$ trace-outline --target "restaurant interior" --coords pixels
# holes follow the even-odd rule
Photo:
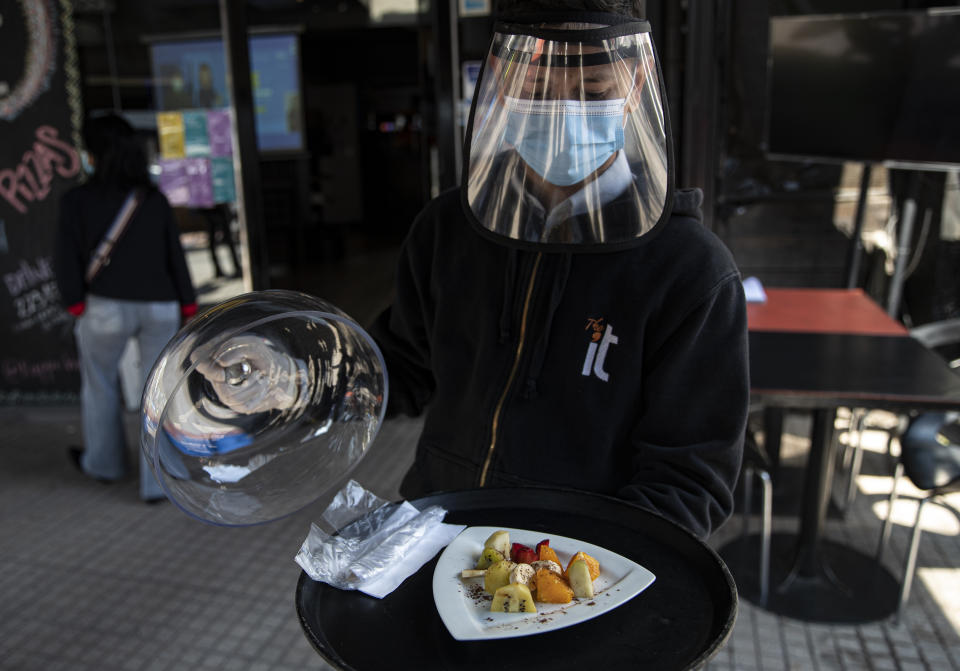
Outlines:
[[[696,550],[730,583],[710,586],[702,631],[690,631],[691,657],[648,667],[735,670],[960,670],[960,123],[960,2],[907,0],[798,0],[687,2],[646,0],[674,134],[676,182],[703,189],[704,224],[730,249],[744,280],[750,329],[751,412],[734,516]],[[68,12],[79,80],[74,96],[83,116],[116,111],[130,121],[149,148],[152,174],[172,204],[201,312],[249,292],[283,288],[319,297],[365,327],[391,302],[399,248],[422,206],[461,181],[462,146],[472,93],[493,25],[489,0],[151,0],[60,0],[57,11]],[[346,476],[309,505],[270,523],[237,528],[204,524],[174,505],[145,506],[136,499],[132,481],[110,488],[81,478],[64,456],[80,440],[79,377],[75,364],[46,377],[30,374],[29,359],[59,346],[64,361],[77,355],[62,319],[35,341],[22,344],[29,327],[3,336],[23,356],[5,358],[0,403],[4,442],[0,466],[0,669],[366,669],[409,646],[409,659],[393,657],[389,668],[470,668],[486,658],[481,643],[453,641],[438,621],[429,594],[419,615],[390,609],[390,602],[320,593],[347,612],[332,614],[306,601],[320,600],[293,559]],[[397,417],[382,421],[371,449],[349,477],[389,502],[400,500],[400,478],[412,462],[422,418]],[[131,452],[141,440],[141,385],[131,347],[122,374]],[[538,668],[564,667],[587,658],[554,652]],[[12,259],[16,242],[0,215],[0,250]],[[381,649],[359,628],[387,620]],[[406,641],[405,626],[430,640]],[[597,645],[584,635],[562,645]],[[658,659],[648,648],[632,659]]]

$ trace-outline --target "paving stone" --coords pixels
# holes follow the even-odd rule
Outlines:
[[[787,662],[784,656],[773,651],[761,653],[759,660],[759,667],[765,671],[769,671],[779,669],[787,669]]]
[[[912,634],[909,630],[903,627],[891,626],[887,626],[885,629],[888,639],[895,644],[900,643],[908,643],[912,645],[914,641]]]
[[[877,656],[871,656],[870,661],[874,671],[898,671],[899,667],[896,660],[889,658],[885,658]]]
[[[935,669],[943,669],[950,668],[951,662],[948,656],[939,650],[929,650],[925,648],[921,648],[921,658],[926,664]]]
[[[820,671],[842,671],[845,669],[838,659],[834,658],[823,658],[818,661],[816,668]]]
[[[853,651],[858,652],[862,650],[862,644],[860,639],[847,636],[839,636],[835,638],[836,645],[839,651]]]
[[[886,640],[886,633],[882,625],[878,624],[871,624],[869,625],[863,625],[858,628],[858,633],[863,639],[870,640]]]
[[[891,649],[888,643],[885,639],[869,639],[864,641],[864,648],[873,656],[883,657],[891,654]]]

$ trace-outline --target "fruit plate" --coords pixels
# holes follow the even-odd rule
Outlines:
[[[531,635],[568,627],[604,614],[627,602],[652,584],[655,579],[654,574],[636,562],[592,544],[554,534],[501,527],[478,527],[468,527],[448,545],[438,559],[433,576],[434,601],[441,618],[451,635],[458,640],[498,639]],[[501,529],[509,532],[511,542],[519,542],[532,548],[546,538],[565,566],[573,554],[582,550],[599,561],[601,572],[594,582],[595,596],[591,599],[575,599],[567,604],[537,603],[537,613],[501,613],[489,611],[492,597],[483,591],[483,578],[461,578],[461,570],[474,567],[487,538],[496,531]]]

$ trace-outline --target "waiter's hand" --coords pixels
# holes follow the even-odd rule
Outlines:
[[[306,381],[306,375],[298,370],[303,362],[273,348],[264,337],[250,335],[240,335],[218,345],[214,351],[199,349],[193,358],[198,361],[196,370],[206,377],[223,404],[237,413],[250,414],[275,410],[282,411],[294,406]]]

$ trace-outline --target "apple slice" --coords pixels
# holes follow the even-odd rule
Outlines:
[[[484,544],[484,548],[492,548],[500,553],[504,559],[510,556],[511,545],[509,532],[502,530],[498,530],[488,537]]]
[[[567,577],[575,597],[582,598],[594,598],[593,579],[587,562],[582,559],[575,559],[567,569]]]

